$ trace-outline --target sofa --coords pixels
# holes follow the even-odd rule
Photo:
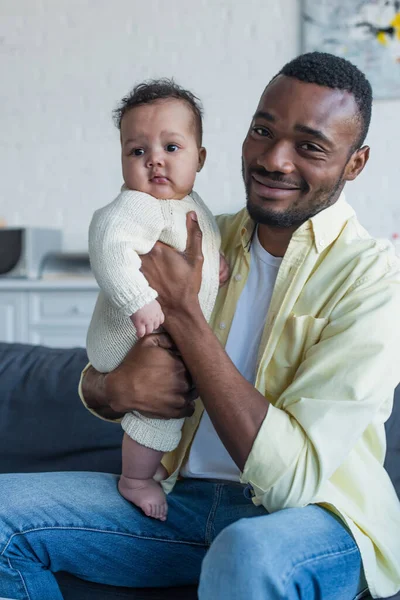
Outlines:
[[[62,471],[99,471],[120,474],[121,466],[120,450],[122,431],[119,426],[95,418],[86,411],[79,399],[77,389],[80,374],[87,361],[85,349],[58,349],[29,345],[0,343],[0,473],[16,473]],[[100,585],[84,581],[65,573],[58,573],[57,578],[65,600],[109,600],[113,599],[150,600],[191,600],[197,598],[196,589],[192,587],[161,589],[131,589]],[[386,466],[400,498],[400,386],[396,390],[393,414],[387,423],[388,447]],[[400,600],[400,593],[392,599]]]

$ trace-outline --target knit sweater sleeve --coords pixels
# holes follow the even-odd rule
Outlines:
[[[141,263],[139,255],[148,253],[159,238],[164,225],[160,201],[145,193],[128,190],[123,190],[113,202],[95,212],[89,228],[89,252],[92,271],[102,291],[111,303],[128,317],[157,297],[157,292],[149,286],[148,282],[140,271]]]
[[[221,236],[219,227],[216,219],[209,208],[203,201],[199,195],[193,190],[190,195],[194,202],[194,204],[200,206],[202,210],[207,218],[206,222],[211,231],[216,244],[219,251],[221,250]],[[196,212],[196,205],[194,209]]]

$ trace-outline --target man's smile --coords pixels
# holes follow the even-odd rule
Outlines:
[[[255,192],[262,197],[281,199],[283,199],[293,194],[293,192],[298,192],[300,188],[284,182],[274,180],[255,172],[251,173],[252,185]]]

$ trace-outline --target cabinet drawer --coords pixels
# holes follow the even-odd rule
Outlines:
[[[86,347],[86,335],[87,331],[85,327],[70,327],[67,329],[63,329],[60,327],[32,327],[29,332],[29,343],[36,345],[42,345],[50,347],[64,348],[79,347]]]
[[[72,291],[64,292],[32,292],[29,294],[30,316],[30,324],[52,324],[56,323],[61,325],[64,323],[89,323],[97,297],[97,293],[93,291],[76,292]]]
[[[26,298],[24,293],[11,291],[13,292],[0,292],[0,342],[24,342],[26,334],[26,310],[27,312]]]

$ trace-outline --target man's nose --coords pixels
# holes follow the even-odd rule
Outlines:
[[[257,157],[257,164],[263,167],[270,172],[279,172],[288,174],[292,173],[295,168],[293,162],[292,152],[290,147],[283,141],[278,141],[273,144],[268,145],[264,152]]]
[[[149,152],[148,157],[146,162],[146,166],[150,168],[152,167],[159,166],[163,166],[164,164],[164,158],[162,152],[158,150],[154,150]]]

